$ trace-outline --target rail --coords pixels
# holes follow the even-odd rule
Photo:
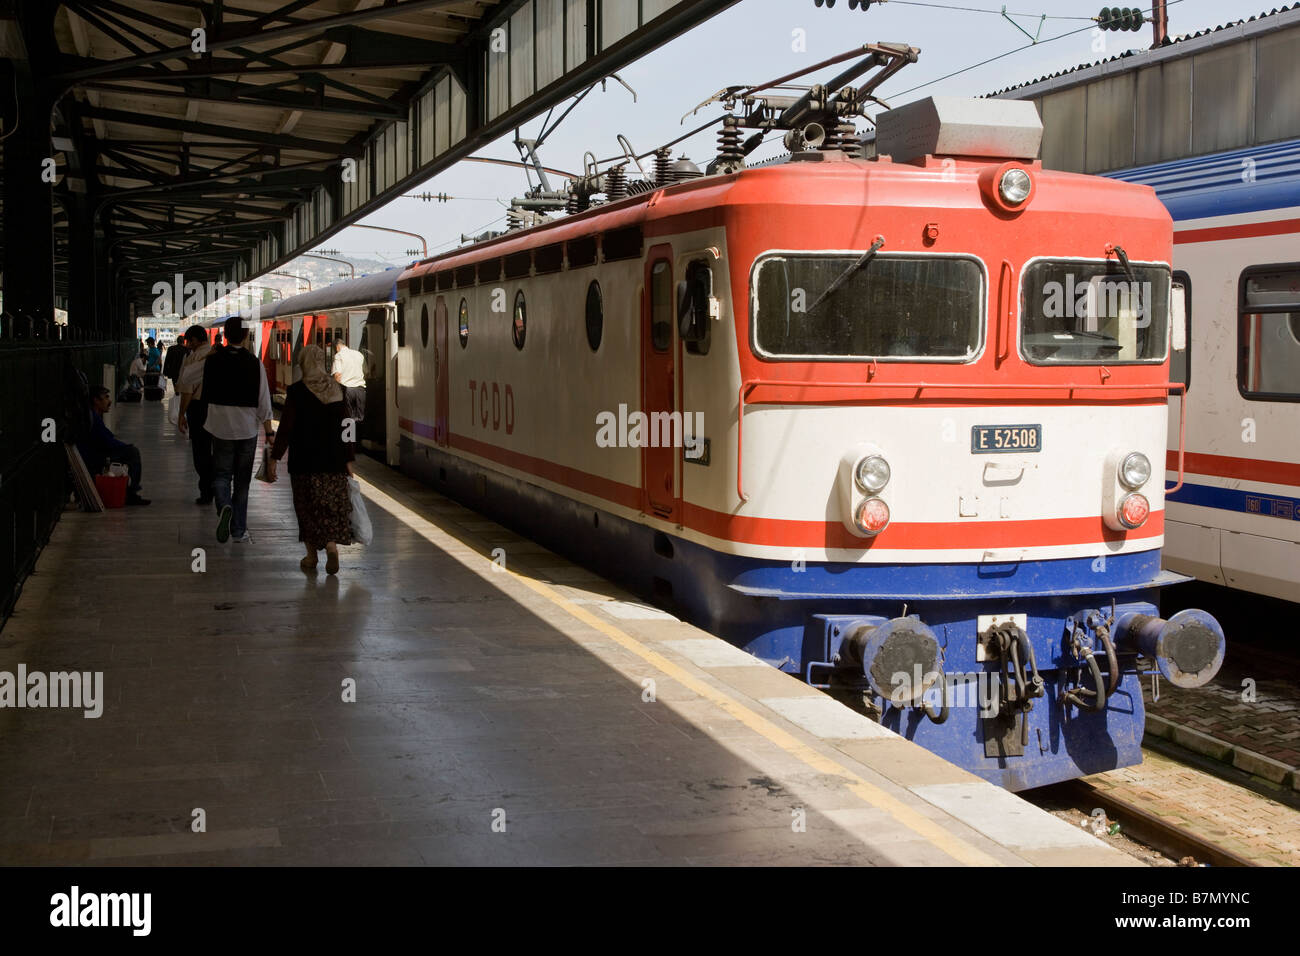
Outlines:
[[[1055,795],[1062,797],[1085,813],[1094,806],[1105,810],[1109,819],[1120,821],[1125,832],[1134,839],[1177,861],[1191,856],[1195,862],[1217,867],[1253,867],[1259,864],[1187,828],[1179,826],[1082,779],[1077,779],[1053,785],[1036,792],[1039,798]]]
[[[1077,391],[1102,391],[1115,388],[1104,384],[1110,373],[1103,368],[1102,382],[1097,384],[1064,383],[1054,384],[1009,384],[997,382],[963,383],[891,382],[794,381],[769,379],[750,379],[742,382],[738,392],[737,463],[737,492],[742,503],[750,500],[743,487],[743,424],[747,397],[757,387],[802,388],[869,388],[915,390],[918,398],[923,390],[937,390],[978,391],[983,390],[1045,391],[1065,391],[1071,394]],[[1181,391],[1178,457],[1178,479],[1174,486],[1164,488],[1165,495],[1181,489],[1184,482],[1186,403],[1186,385],[1182,383],[1166,382],[1129,386],[1138,390],[1157,389],[1163,391],[1167,400],[1170,392]],[[769,404],[816,404],[815,401],[784,399],[778,401],[750,401],[750,405]],[[876,374],[876,363],[872,362],[868,372],[869,379]]]

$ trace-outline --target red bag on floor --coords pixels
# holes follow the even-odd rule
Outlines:
[[[96,488],[106,508],[123,508],[125,504],[129,480],[127,476],[113,476],[101,474],[94,477]]]

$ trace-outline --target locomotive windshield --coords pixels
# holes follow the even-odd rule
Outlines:
[[[913,358],[925,360],[970,360],[979,351],[984,288],[982,266],[974,259],[950,256],[902,256],[879,253],[864,261],[860,254],[818,254],[786,253],[765,256],[757,262],[752,279],[752,308],[755,350],[766,356],[786,358]]]
[[[1021,331],[1023,355],[1035,364],[1112,364],[1161,362],[1165,359],[1171,276],[1168,266],[1125,263],[1112,259],[1091,261],[1036,261],[1025,270],[1021,296]]]

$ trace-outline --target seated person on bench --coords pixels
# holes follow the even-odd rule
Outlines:
[[[139,390],[143,388],[144,382],[144,377],[147,371],[147,353],[142,350],[132,362],[128,370],[127,387]]]
[[[108,389],[102,386],[90,388],[92,426],[87,437],[77,445],[90,476],[100,474],[108,462],[126,463],[130,480],[125,504],[133,506],[149,505],[151,501],[140,496],[142,465],[139,450],[133,445],[118,440],[104,423],[103,416],[111,408],[112,400]]]

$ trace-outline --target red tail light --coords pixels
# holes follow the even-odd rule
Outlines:
[[[1149,503],[1145,496],[1135,493],[1125,497],[1121,503],[1120,512],[1120,521],[1128,528],[1137,528],[1144,523],[1149,515]]]
[[[859,529],[865,534],[874,536],[882,531],[888,524],[890,520],[890,511],[888,505],[882,500],[878,498],[868,498],[859,506],[855,520]]]

